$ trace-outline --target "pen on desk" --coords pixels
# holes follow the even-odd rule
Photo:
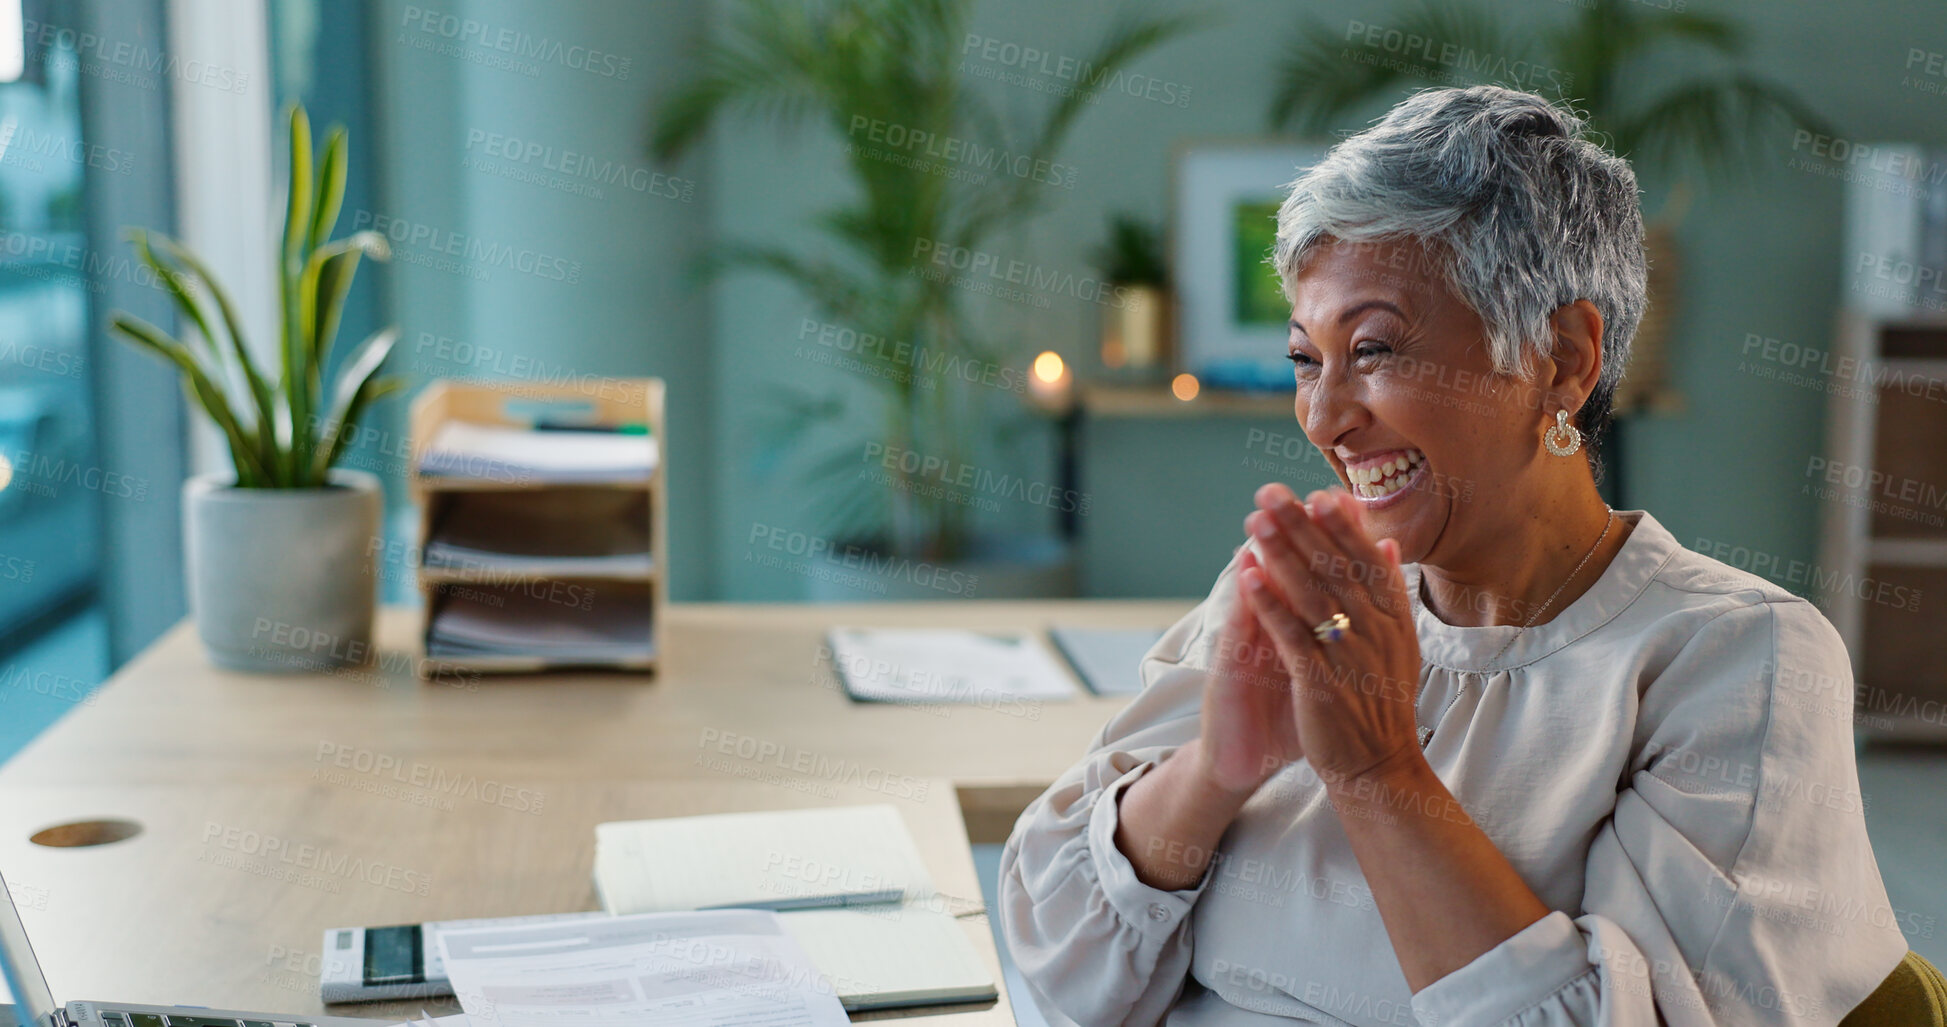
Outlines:
[[[634,435],[649,435],[648,424],[641,422],[611,423],[596,423],[557,421],[536,421],[532,426],[535,431],[579,431]]]

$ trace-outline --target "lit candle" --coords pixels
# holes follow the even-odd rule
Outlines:
[[[1059,406],[1066,402],[1071,384],[1071,377],[1060,355],[1052,351],[1044,351],[1034,359],[1029,384],[1031,393],[1036,400],[1046,405]]]

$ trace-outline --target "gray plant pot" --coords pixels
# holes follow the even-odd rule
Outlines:
[[[300,490],[234,488],[232,475],[202,475],[186,481],[183,491],[186,573],[192,615],[211,661],[225,668],[254,672],[309,671],[362,664],[371,658],[375,607],[374,540],[380,538],[382,493],[378,478],[366,472],[333,470],[328,487]]]

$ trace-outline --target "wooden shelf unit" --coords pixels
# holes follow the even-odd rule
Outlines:
[[[1822,507],[1819,571],[1822,605],[1848,646],[1857,693],[1855,728],[1868,740],[1947,744],[1947,648],[1940,645],[1941,610],[1947,609],[1947,320],[1925,317],[1892,319],[1850,310],[1841,313],[1831,365],[1818,372],[1828,389],[1826,467],[1807,467],[1808,486]]]
[[[661,622],[667,606],[667,452],[663,380],[600,378],[559,384],[481,382],[454,380],[436,381],[416,398],[409,413],[412,450],[411,496],[420,509],[417,533],[418,579],[425,609],[420,634],[428,658],[420,662],[422,676],[475,672],[533,672],[564,665],[539,656],[491,656],[467,659],[434,657],[430,651],[430,631],[445,590],[481,585],[532,587],[536,586],[588,588],[592,601],[603,592],[636,594],[646,588],[650,625],[650,648],[648,657],[573,664],[636,671],[655,671],[662,651]],[[445,503],[467,494],[498,493],[510,496],[531,496],[534,503],[572,502],[575,495],[609,491],[642,493],[646,502],[650,561],[647,571],[590,573],[565,577],[514,569],[466,567],[426,567],[425,552]],[[655,467],[647,481],[598,481],[567,484],[426,476],[418,472],[420,458],[442,424],[451,421],[506,427],[528,427],[532,419],[509,408],[572,406],[575,420],[601,424],[645,423],[658,448]]]

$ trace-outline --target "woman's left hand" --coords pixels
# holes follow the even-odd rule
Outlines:
[[[1268,484],[1256,492],[1258,509],[1246,518],[1245,527],[1258,542],[1263,566],[1245,569],[1243,585],[1256,616],[1291,676],[1301,747],[1316,772],[1328,783],[1378,774],[1420,758],[1415,711],[1422,662],[1395,539],[1373,541],[1366,532],[1357,500],[1342,489],[1314,492],[1304,504],[1282,484]],[[1323,642],[1315,636],[1313,627],[1342,612],[1351,624],[1339,642]]]

